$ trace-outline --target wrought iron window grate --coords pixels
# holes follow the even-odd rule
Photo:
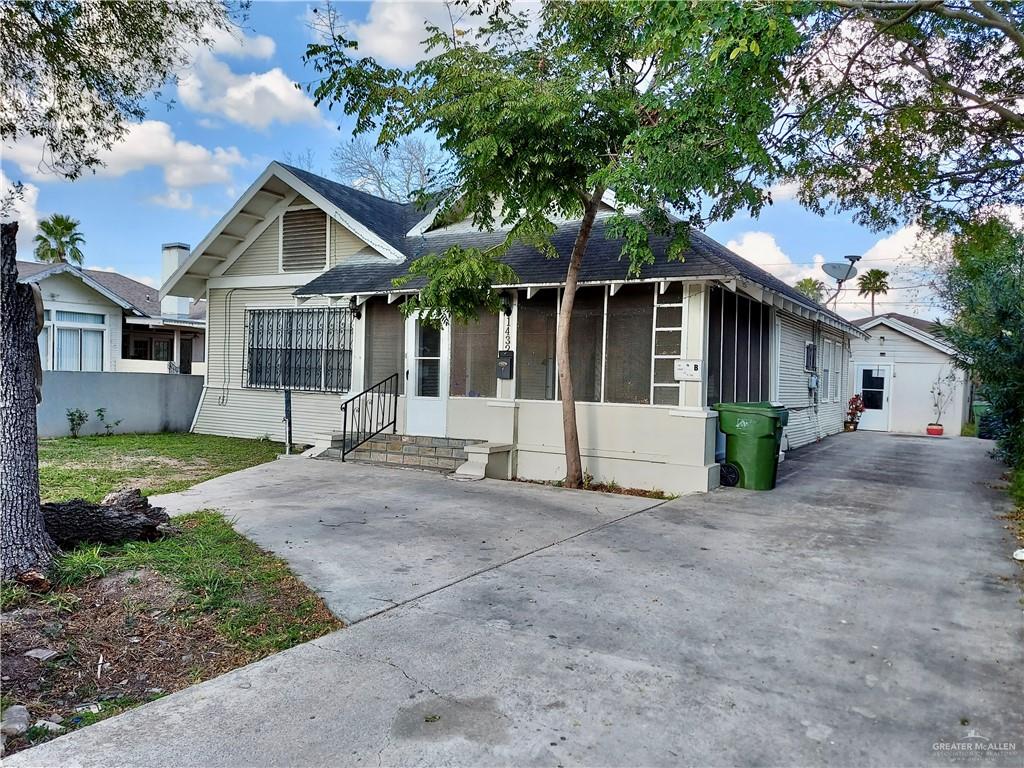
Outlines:
[[[246,309],[246,343],[243,364],[243,379],[247,388],[343,392],[350,390],[351,378],[353,326],[351,309],[344,307],[315,307],[311,308]]]

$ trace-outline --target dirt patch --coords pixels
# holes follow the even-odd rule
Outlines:
[[[248,655],[231,646],[218,634],[210,616],[185,615],[184,595],[159,573],[145,569],[117,573],[53,595],[53,605],[27,607],[2,614],[0,621],[3,695],[27,706],[33,719],[60,716],[66,728],[84,724],[112,703],[121,708],[172,692],[245,663]],[[24,654],[35,649],[57,652],[51,659],[40,660]],[[29,740],[21,737],[6,744],[7,753],[29,746]]]
[[[576,490],[583,490],[663,500],[669,500],[675,498],[675,496],[656,489],[647,489],[623,487],[613,483],[596,483],[585,479],[583,487]],[[564,487],[564,483],[560,481],[545,481],[516,478],[518,482],[543,485],[554,487]]]

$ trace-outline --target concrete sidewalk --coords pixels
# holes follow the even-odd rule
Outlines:
[[[739,765],[946,766],[956,762],[940,745],[961,741],[1017,742],[1017,751],[985,755],[984,765],[1022,765],[1024,646],[1013,542],[998,517],[1006,501],[989,487],[1001,470],[985,456],[986,443],[967,440],[938,441],[856,433],[789,455],[782,484],[773,494],[731,490],[681,499],[606,524],[622,509],[586,510],[604,497],[518,485],[489,513],[517,531],[503,546],[506,562],[383,612],[348,628],[10,758],[10,766],[629,765]],[[552,507],[567,507],[589,531],[517,557],[538,518],[547,521]],[[394,539],[366,538],[388,565],[392,546],[410,547],[419,535],[430,535],[429,519],[394,525]],[[420,483],[420,475],[380,469],[393,485]],[[474,491],[449,483],[455,509]],[[457,557],[467,566],[477,557],[475,540],[462,538],[471,551]],[[269,486],[254,482],[253,497],[269,500]],[[572,524],[561,516],[551,534],[560,538]],[[350,489],[371,499],[393,490]],[[394,581],[392,596],[398,603],[408,584]],[[423,574],[444,578],[431,564]]]

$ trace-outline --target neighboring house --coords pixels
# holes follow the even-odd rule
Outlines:
[[[205,303],[171,298],[161,304],[159,290],[114,272],[80,268],[67,263],[56,264],[18,261],[17,265],[20,281],[38,285],[43,296],[45,325],[39,337],[40,354],[44,370],[186,373],[203,374],[205,367]],[[164,245],[165,270],[168,275],[177,266],[179,256],[188,254],[188,247],[181,244]]]
[[[552,239],[562,259],[553,260],[517,243],[505,257],[520,279],[505,289],[506,310],[498,315],[483,314],[475,324],[435,330],[400,312],[400,305],[415,285],[396,289],[391,280],[405,273],[412,258],[457,244],[485,247],[503,240],[504,232],[479,232],[467,221],[434,227],[434,212],[387,201],[284,164],[271,163],[162,287],[162,293],[209,299],[207,384],[193,425],[196,432],[282,439],[283,388],[292,389],[294,439],[309,443],[341,428],[340,403],[394,374],[399,374],[398,430],[401,434],[457,438],[511,447],[504,475],[551,481],[564,476],[562,419],[556,384],[555,338],[561,285],[577,225],[564,222]],[[583,265],[573,318],[572,358],[583,464],[598,480],[677,493],[708,490],[718,485],[717,414],[708,407],[718,401],[779,400],[793,409],[786,439],[792,448],[841,431],[847,393],[849,342],[862,331],[697,231],[682,262],[665,259],[666,237],[651,238],[656,258],[638,280],[627,279],[628,262],[620,258],[621,242],[604,238],[607,211],[599,216]],[[514,355],[510,379],[496,375],[498,352],[508,350]]]
[[[866,406],[858,428],[868,430],[926,434],[927,425],[936,420],[932,390],[938,384],[950,392],[949,403],[941,417],[946,434],[958,434],[969,413],[970,384],[967,372],[953,365],[954,350],[934,333],[935,323],[896,313],[887,314],[852,321],[859,327],[870,334],[870,338],[855,340],[852,346],[852,391],[862,394]]]

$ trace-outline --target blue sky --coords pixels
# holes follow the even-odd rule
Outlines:
[[[148,116],[108,158],[106,168],[72,183],[55,180],[39,167],[40,149],[31,144],[3,148],[1,163],[5,183],[20,179],[28,185],[22,209],[21,255],[26,259],[36,220],[57,211],[79,219],[86,239],[86,266],[114,270],[156,284],[159,280],[160,244],[173,240],[196,245],[270,160],[312,151],[315,171],[329,171],[331,148],[350,136],[350,124],[336,111],[318,110],[294,82],[306,83],[314,74],[302,66],[301,57],[312,36],[308,21],[312,6],[305,3],[254,2],[244,31],[218,41],[212,52],[203,51],[164,96],[175,101],[172,109],[155,101]],[[864,265],[892,270],[891,286],[919,284],[913,273],[914,255],[908,251],[918,238],[913,227],[879,234],[857,226],[846,216],[819,217],[802,209],[783,187],[776,191],[777,202],[755,219],[745,215],[711,226],[709,234],[789,282],[808,275],[823,277],[818,264],[852,252],[865,255]],[[419,56],[424,18],[440,19],[445,11],[440,3],[375,2],[335,4],[362,50],[392,65],[409,65]],[[890,310],[931,317],[937,312],[927,306],[929,297],[917,290],[899,289],[881,300],[878,311]],[[850,318],[868,314],[866,300],[850,293],[841,297],[840,310]]]

